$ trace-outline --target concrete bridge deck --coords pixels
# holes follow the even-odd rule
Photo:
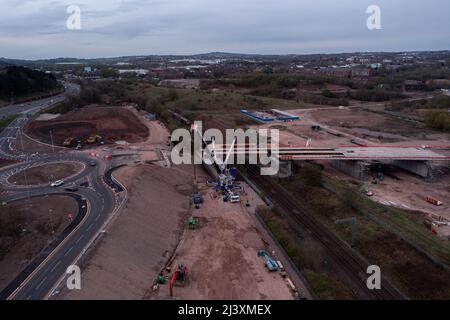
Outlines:
[[[450,161],[450,152],[443,149],[437,149],[418,147],[343,147],[333,148],[279,147],[278,152],[281,160],[287,161],[294,160],[406,160],[429,161]],[[232,155],[247,154],[245,155],[256,154],[266,154],[269,149],[265,148],[245,147],[237,147],[232,151]],[[223,158],[227,151],[226,145],[215,149],[216,156]],[[211,144],[207,147],[211,150]]]

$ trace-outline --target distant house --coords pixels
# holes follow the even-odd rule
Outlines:
[[[443,89],[450,89],[450,80],[448,79],[432,79],[426,81],[426,85],[429,86],[437,87]]]
[[[150,75],[154,77],[154,78],[163,79],[177,79],[182,78],[184,77],[184,73],[180,70],[171,68],[154,68],[150,70]]]
[[[393,72],[398,72],[401,68],[403,66],[396,64],[392,64],[394,65],[387,65],[387,67],[386,67],[388,71]]]
[[[372,76],[372,69],[368,68],[353,68],[351,71],[351,77],[357,79],[366,79]]]
[[[351,77],[351,70],[347,68],[322,68],[316,71],[318,72],[315,73],[329,77],[337,78],[341,78],[342,79],[347,78],[347,79]]]
[[[93,72],[93,68],[89,66],[85,67],[84,66],[84,71],[85,73],[89,73]]]
[[[141,76],[145,76],[150,72],[146,69],[119,69],[118,71],[119,75],[127,75],[125,74]]]
[[[382,64],[380,63],[373,63],[368,66],[372,69],[378,69],[382,67]]]

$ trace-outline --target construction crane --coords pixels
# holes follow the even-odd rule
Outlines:
[[[195,132],[194,133],[199,135],[202,141],[203,148],[210,151],[211,164],[215,166],[218,171],[218,179],[217,188],[221,190],[224,194],[227,199],[234,203],[240,202],[240,196],[233,192],[233,186],[236,176],[235,170],[227,168],[228,163],[234,150],[237,139],[235,136],[231,145],[226,154],[225,160],[222,162],[218,161],[215,140],[213,136],[211,143],[211,148],[208,147],[208,144],[205,140],[202,134],[194,124],[191,129]]]
[[[212,151],[211,151],[214,162],[218,165],[220,170],[219,175],[219,185],[222,190],[228,190],[232,188],[235,178],[231,173],[230,169],[228,167],[227,169],[227,164],[230,158],[236,142],[236,137],[235,137],[226,155],[226,157],[224,161],[220,164],[216,156],[215,145],[215,140],[213,137],[212,142]]]
[[[180,264],[174,274],[171,280],[169,285],[170,291],[170,296],[173,297],[173,289],[174,285],[178,282],[179,283],[184,284],[187,279],[188,272],[187,267],[182,264]]]

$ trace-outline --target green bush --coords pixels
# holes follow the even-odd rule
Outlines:
[[[324,90],[322,93],[323,96],[327,98],[335,98],[335,95],[329,90]]]
[[[320,186],[320,185],[322,178],[322,173],[321,169],[315,166],[304,166],[299,170],[300,182],[306,187],[311,187]]]
[[[450,130],[450,113],[446,110],[431,110],[426,112],[425,117],[425,123],[431,128],[437,130],[446,131]]]

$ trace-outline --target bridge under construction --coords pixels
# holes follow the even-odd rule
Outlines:
[[[403,147],[387,146],[347,147],[327,148],[297,147],[261,148],[254,146],[249,146],[237,145],[232,151],[232,155],[236,155],[243,154],[247,155],[256,154],[268,154],[278,155],[281,161],[304,160],[401,160],[424,161],[450,161],[450,146],[446,147],[431,147],[427,146],[417,147]],[[214,151],[217,156],[223,156],[229,148],[227,145],[216,145]],[[212,152],[211,144],[207,146]]]
[[[332,166],[358,179],[364,179],[371,164],[381,164],[393,165],[423,178],[430,179],[435,176],[435,169],[433,163],[438,162],[445,166],[450,160],[450,146],[360,146],[356,147],[350,146],[342,146],[334,148],[330,147],[303,147],[283,146],[272,149],[270,145],[265,148],[259,148],[254,145],[244,144],[234,146],[231,151],[232,160],[235,156],[242,155],[248,156],[253,155],[269,155],[280,160],[280,166],[279,177],[286,177],[292,175],[292,163],[299,161],[328,160],[332,162]],[[208,151],[215,153],[217,158],[222,159],[229,149],[229,145],[207,145]]]

